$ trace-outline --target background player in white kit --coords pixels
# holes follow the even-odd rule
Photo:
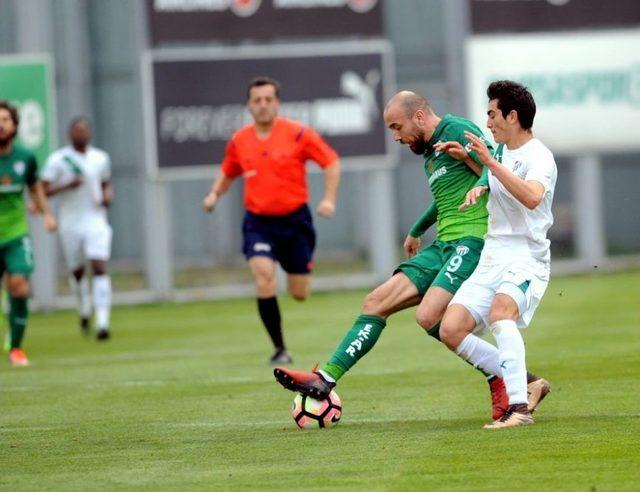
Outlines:
[[[487,125],[499,145],[493,157],[481,139],[467,132],[468,145],[464,147],[456,141],[439,144],[439,149],[459,158],[474,150],[488,170],[488,187],[490,191],[488,203],[489,221],[484,248],[477,268],[454,296],[443,318],[440,335],[445,344],[476,367],[503,378],[509,397],[509,410],[499,419],[484,427],[491,429],[533,424],[531,413],[551,388],[545,379],[527,380],[524,343],[518,328],[527,327],[548,285],[550,269],[550,243],[545,234],[554,221],[551,210],[557,171],[553,155],[543,143],[533,137],[531,129],[536,109],[533,97],[523,85],[509,81],[495,81],[486,90],[489,99]],[[488,189],[481,185],[469,191],[461,209],[474,204]],[[475,335],[473,331],[487,327],[495,337],[497,348]]]
[[[110,180],[110,159],[107,153],[90,145],[92,131],[86,118],[75,118],[69,126],[70,144],[56,151],[48,159],[41,175],[48,196],[56,196],[58,201],[59,231],[63,252],[67,266],[71,273],[70,284],[77,299],[81,328],[85,334],[89,332],[89,322],[93,303],[98,340],[104,340],[110,337],[109,324],[112,290],[106,266],[110,256],[112,236],[112,230],[107,220],[107,208],[112,200],[112,190]],[[90,293],[89,281],[85,271],[87,260],[92,268],[92,297]]]

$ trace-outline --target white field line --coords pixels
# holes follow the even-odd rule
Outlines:
[[[90,390],[98,390],[108,388],[137,388],[160,387],[176,385],[180,385],[187,381],[191,384],[199,383],[205,385],[241,384],[268,383],[274,382],[273,377],[269,374],[265,376],[241,376],[219,377],[198,379],[138,380],[108,381],[91,383],[87,383],[84,387]],[[1,388],[2,392],[17,392],[44,391],[63,386],[72,386],[77,387],[82,386],[76,382],[72,382],[64,384],[63,382],[52,385],[38,385],[6,386]],[[363,376],[367,377],[400,374],[410,372],[415,375],[415,372],[404,369],[380,369],[376,370],[362,370],[352,376]]]

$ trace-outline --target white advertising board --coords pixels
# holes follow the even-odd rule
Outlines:
[[[487,87],[491,81],[503,79],[515,80],[528,86],[536,101],[537,109],[533,133],[555,152],[568,154],[610,151],[634,151],[640,149],[640,48],[640,30],[624,30],[553,34],[473,36],[468,40],[466,49],[468,102],[471,118],[486,130]]]

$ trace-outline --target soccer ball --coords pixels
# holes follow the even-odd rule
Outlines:
[[[338,423],[341,417],[342,411],[342,404],[340,398],[335,391],[331,391],[328,397],[324,400],[316,400],[298,393],[292,402],[292,415],[295,422],[301,429],[318,428],[323,428],[332,426]]]

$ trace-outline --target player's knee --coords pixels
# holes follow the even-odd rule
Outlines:
[[[100,261],[95,261],[91,263],[92,269],[93,274],[97,276],[104,275],[107,273],[106,264],[106,262]]]
[[[308,288],[298,288],[294,289],[290,289],[290,294],[294,300],[301,302],[306,300],[309,297],[310,293],[310,289]]]
[[[416,320],[419,326],[423,328],[426,332],[430,330],[439,322],[438,316],[428,309],[422,309],[418,308],[416,312]]]
[[[512,319],[514,318],[514,314],[511,309],[500,306],[496,307],[493,307],[490,311],[488,318],[490,325],[498,321]]]
[[[30,288],[29,281],[24,277],[18,276],[16,277],[11,277],[8,284],[8,290],[11,297],[18,298],[25,298],[30,296]]]
[[[442,321],[440,325],[440,340],[451,350],[455,350],[459,344],[459,337],[457,327],[455,323],[445,317]]]
[[[383,310],[383,299],[382,295],[377,291],[379,290],[375,290],[366,295],[364,300],[363,305],[362,311],[367,314],[381,315]]]

